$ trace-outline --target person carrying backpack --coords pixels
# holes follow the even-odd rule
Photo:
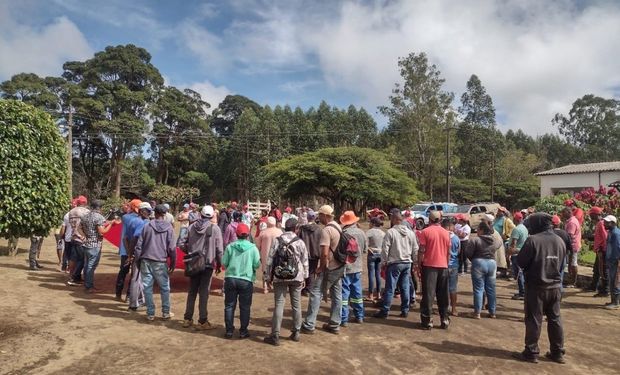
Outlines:
[[[333,208],[328,205],[324,205],[319,210],[319,221],[325,226],[322,231],[322,236],[320,244],[321,252],[320,260],[310,289],[309,302],[306,317],[302,325],[301,332],[307,334],[313,334],[315,330],[316,320],[320,307],[322,297],[329,291],[331,303],[330,317],[329,322],[323,325],[323,329],[329,333],[338,334],[341,322],[342,294],[342,279],[344,275],[345,263],[338,255],[339,251],[341,236],[341,231],[340,227],[334,220]]]
[[[179,244],[180,249],[189,255],[184,256],[186,265],[186,274],[190,280],[183,325],[184,329],[192,326],[196,297],[199,296],[199,315],[198,324],[194,329],[199,330],[209,330],[215,328],[208,320],[207,304],[210,286],[214,269],[216,274],[220,274],[223,251],[221,229],[210,221],[215,214],[213,207],[207,205],[202,208],[200,218],[189,226],[188,234]]]
[[[273,285],[275,306],[272,318],[272,328],[271,335],[264,338],[264,342],[275,346],[279,345],[279,339],[286,294],[289,293],[293,314],[293,326],[290,339],[296,342],[299,341],[299,332],[301,328],[301,291],[305,280],[309,274],[308,252],[304,242],[296,234],[298,223],[297,219],[291,218],[284,223],[285,232],[273,242],[267,258],[267,272]]]
[[[364,315],[364,310],[362,290],[362,281],[361,277],[362,271],[362,258],[361,254],[367,252],[367,241],[366,234],[358,227],[357,223],[359,219],[353,211],[346,211],[340,218],[340,222],[343,227],[343,232],[354,238],[357,245],[357,257],[355,261],[345,266],[345,275],[342,282],[342,312],[341,327],[347,327],[349,320],[349,304],[353,310],[354,314],[353,322],[359,324],[363,323]]]

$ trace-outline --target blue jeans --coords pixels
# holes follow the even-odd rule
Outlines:
[[[94,273],[97,266],[99,262],[101,252],[99,247],[95,247],[91,248],[82,246],[82,250],[84,254],[84,285],[86,289],[90,289],[94,287]]]
[[[142,282],[144,290],[144,296],[147,309],[147,316],[155,316],[155,307],[153,295],[153,285],[156,281],[160,290],[162,305],[162,314],[169,314],[170,310],[170,291],[168,271],[166,262],[159,262],[146,259],[140,259],[140,270]]]
[[[401,312],[405,313],[409,313],[410,295],[410,287],[412,283],[411,278],[411,263],[396,263],[388,265],[386,272],[386,283],[383,306],[382,307],[381,312],[386,315],[388,314],[391,307],[393,297],[397,284],[401,292]]]
[[[620,295],[620,288],[616,281],[618,266],[619,260],[613,260],[607,262],[608,272],[608,279],[610,295],[612,296],[616,296]]]
[[[375,293],[379,294],[381,289],[381,257],[380,253],[376,254],[369,253],[367,261],[368,276],[369,282],[369,294]],[[376,283],[376,288],[374,287]]]
[[[361,272],[344,275],[342,282],[342,307],[341,322],[347,322],[349,318],[349,305],[351,306],[354,312],[355,318],[360,319],[364,319],[364,310],[362,292]]]
[[[471,276],[473,285],[474,305],[474,309],[475,313],[480,313],[482,307],[483,294],[486,293],[488,300],[489,313],[495,314],[496,308],[496,274],[497,268],[496,261],[493,259],[472,258]]]
[[[253,292],[253,283],[249,281],[237,278],[227,277],[224,282],[225,304],[224,316],[226,333],[231,335],[234,331],[234,316],[237,303],[239,301],[240,319],[240,334],[247,334],[250,320],[250,315]]]
[[[72,256],[73,245],[72,241],[65,241],[65,245],[62,258],[62,263],[61,270],[64,271],[67,269],[69,262]]]
[[[335,270],[326,270],[319,274],[314,276],[309,292],[309,297],[308,308],[304,322],[302,323],[302,327],[307,330],[313,331],[315,328],[317,316],[320,309],[321,301],[323,294],[321,289],[324,281],[331,287],[329,289],[331,304],[329,325],[331,329],[338,330],[341,323],[342,303],[342,280],[344,271],[343,267]]]
[[[517,262],[517,258],[518,254],[513,254],[515,255],[511,255],[511,265],[514,277],[517,281],[518,287],[518,293],[520,296],[524,296],[525,291],[524,282],[524,277],[522,269],[518,266]]]

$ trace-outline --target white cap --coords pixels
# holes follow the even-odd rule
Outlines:
[[[170,210],[170,205],[168,203],[164,203],[163,206],[167,209],[165,210]]]
[[[276,224],[276,218],[271,216],[267,218],[267,221],[268,225],[275,226]]]
[[[209,218],[213,217],[214,213],[214,208],[210,205],[206,205],[202,208],[201,213],[201,215],[205,217]]]
[[[617,219],[616,217],[612,215],[609,215],[602,219],[605,221],[609,222],[613,222],[617,224]]]
[[[138,208],[141,209],[146,209],[150,211],[152,210],[152,208],[150,204],[151,203],[146,202],[142,202],[142,204],[141,202]]]
[[[495,216],[491,214],[485,214],[486,219],[489,221],[493,222],[495,220]]]

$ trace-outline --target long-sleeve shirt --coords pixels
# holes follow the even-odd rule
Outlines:
[[[607,239],[608,235],[603,220],[599,220],[595,226],[594,237],[593,251],[596,252],[600,251],[605,252],[607,244]]]
[[[417,260],[417,255],[419,248],[418,242],[415,233],[402,224],[396,225],[387,231],[382,243],[381,260],[382,264],[405,263],[411,263]]]
[[[146,259],[159,262],[165,262],[169,256],[173,265],[176,259],[176,254],[174,234],[172,225],[164,220],[156,219],[145,225],[135,247],[135,259]]]
[[[267,276],[271,278],[274,259],[280,244],[280,241],[284,241],[286,243],[290,243],[294,253],[294,255],[297,260],[297,265],[298,275],[293,279],[287,280],[279,279],[274,274],[273,283],[301,282],[309,277],[309,268],[308,251],[304,242],[300,239],[292,242],[296,235],[292,232],[284,232],[279,238],[281,239],[273,241],[267,257]]]
[[[607,262],[618,261],[620,258],[620,230],[618,227],[614,227],[613,229],[608,232],[607,247],[606,254],[605,254]]]

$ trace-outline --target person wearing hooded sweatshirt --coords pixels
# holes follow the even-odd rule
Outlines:
[[[250,337],[248,329],[250,318],[250,311],[252,302],[253,286],[256,276],[256,271],[260,266],[260,255],[256,246],[247,239],[250,234],[249,227],[241,222],[237,227],[236,234],[238,239],[226,247],[222,260],[222,263],[226,269],[224,282],[225,302],[225,338],[230,339],[233,337],[234,329],[234,316],[237,303],[239,303],[240,317],[240,323],[239,338],[244,339]]]
[[[170,308],[170,296],[169,273],[173,272],[176,264],[176,252],[174,234],[172,225],[164,220],[166,209],[162,204],[155,207],[155,219],[145,225],[135,247],[135,259],[140,265],[140,270],[147,310],[147,319],[150,321],[154,320],[155,310],[155,306],[153,296],[153,285],[156,281],[160,290],[162,304],[162,319],[167,320],[171,319]],[[168,259],[170,259],[170,266],[166,264]]]
[[[280,330],[282,322],[286,294],[290,294],[290,299],[293,315],[293,327],[291,331],[290,339],[296,342],[300,340],[300,333],[302,323],[301,304],[301,291],[305,280],[308,276],[309,271],[308,252],[304,242],[297,237],[295,232],[298,227],[298,223],[297,219],[291,218],[285,222],[284,227],[285,231],[272,245],[269,252],[267,260],[267,272],[270,277],[270,281],[274,286],[274,300],[275,304],[272,319],[272,326],[271,335],[264,338],[264,342],[275,346],[279,345]],[[282,263],[275,265],[276,259],[282,259],[276,254],[286,251],[286,246],[289,246],[292,251],[292,258],[296,261],[295,268],[298,271],[294,278],[288,279],[283,279],[278,277],[277,267],[282,267]]]
[[[618,227],[618,221],[616,217],[612,215],[608,215],[603,220],[608,233],[605,255],[605,260],[608,270],[608,275],[609,289],[611,297],[611,302],[605,306],[606,309],[613,310],[620,309],[620,289],[618,272],[620,260],[620,230]]]
[[[530,216],[530,235],[517,256],[517,263],[524,273],[525,285],[525,347],[524,351],[512,354],[516,359],[536,363],[539,355],[539,348],[538,343],[541,331],[544,313],[547,318],[547,330],[550,343],[550,352],[546,353],[547,358],[559,363],[564,363],[564,344],[563,329],[560,314],[562,271],[567,252],[566,243],[552,230],[552,216],[545,213],[537,213]]]
[[[368,254],[367,263],[369,283],[368,300],[371,302],[379,301],[381,289],[381,257],[382,245],[385,233],[381,228],[383,225],[383,220],[378,217],[372,217],[370,220],[372,227],[366,234],[368,239]]]
[[[282,235],[282,230],[276,227],[276,219],[273,217],[267,217],[267,228],[261,231],[259,236],[257,239],[257,246],[259,250],[262,267],[263,281],[263,292],[264,294],[268,293],[269,289],[268,280],[269,282],[269,277],[267,273],[267,260],[268,254],[274,240]]]
[[[486,221],[482,221],[478,228],[477,236],[470,239],[466,252],[466,256],[472,262],[471,275],[473,288],[474,304],[474,319],[480,319],[480,315],[483,305],[483,294],[487,293],[489,318],[496,318],[496,280],[497,264],[495,259],[497,250],[502,246],[502,240],[493,235],[493,229]]]
[[[237,240],[236,231],[237,227],[242,221],[242,217],[243,217],[242,213],[238,211],[234,211],[232,214],[232,218],[233,222],[228,225],[223,233],[223,242],[224,248],[233,242]]]
[[[299,237],[304,243],[308,251],[309,261],[309,276],[305,281],[305,285],[302,291],[302,295],[309,295],[309,288],[311,284],[311,277],[314,275],[319,263],[321,253],[320,244],[322,233],[322,228],[315,222],[316,214],[314,211],[308,211],[307,214],[308,223],[300,226],[299,231]],[[274,221],[274,227],[275,225],[275,219]]]
[[[362,254],[367,254],[367,239],[365,234],[357,225],[359,219],[353,211],[345,211],[340,218],[340,222],[343,227],[343,233],[347,233],[356,240],[358,247],[358,256],[354,263],[346,264],[345,269],[345,274],[342,283],[342,310],[341,327],[347,327],[349,320],[349,304],[353,310],[354,314],[353,322],[359,324],[363,323],[364,315],[364,311],[362,285]]]
[[[404,224],[402,215],[399,210],[394,210],[390,216],[392,226],[386,233],[382,243],[381,254],[381,262],[383,267],[386,267],[386,283],[383,304],[380,310],[374,314],[374,318],[387,318],[389,312],[396,287],[399,286],[401,293],[401,317],[407,317],[410,306],[410,276],[412,264],[416,259],[419,247],[415,233]]]
[[[215,328],[208,320],[207,304],[209,295],[209,291],[213,273],[215,268],[216,275],[220,273],[223,252],[222,239],[222,235],[219,227],[211,222],[211,219],[214,215],[214,210],[212,206],[204,206],[201,211],[201,218],[189,226],[187,237],[180,242],[179,246],[181,250],[188,254],[199,252],[201,257],[205,259],[205,269],[198,274],[190,276],[190,287],[188,293],[184,318],[183,327],[188,328],[193,325],[193,316],[196,298],[199,294],[199,316],[198,325],[194,328],[197,330],[209,330]]]

